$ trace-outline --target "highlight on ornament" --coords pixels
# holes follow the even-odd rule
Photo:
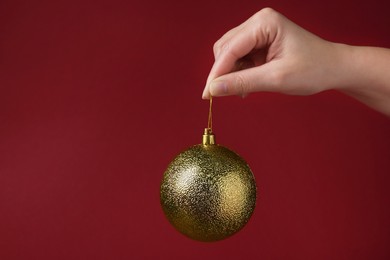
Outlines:
[[[169,165],[164,174],[160,191],[160,200],[162,208],[169,222],[180,232],[190,238],[201,241],[217,241],[229,237],[242,229],[249,220],[254,210],[256,201],[256,183],[252,172],[247,163],[236,153],[223,146],[216,144],[214,134],[212,130],[212,118],[211,114],[212,100],[211,98],[208,122],[208,126],[204,131],[202,143],[191,147],[177,155]]]

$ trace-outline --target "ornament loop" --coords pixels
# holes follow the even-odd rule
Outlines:
[[[211,132],[212,128],[212,96],[210,96],[210,104],[209,108],[208,123],[208,130],[209,128]]]

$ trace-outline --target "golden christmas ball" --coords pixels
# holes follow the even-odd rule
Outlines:
[[[250,218],[254,210],[256,201],[256,186],[253,174],[247,163],[238,155],[225,147],[215,144],[214,136],[210,129],[206,128],[202,144],[193,146],[179,154],[169,165],[165,173],[161,184],[160,199],[162,208],[170,223],[179,231],[190,238],[201,241],[215,241],[224,239],[241,230]]]

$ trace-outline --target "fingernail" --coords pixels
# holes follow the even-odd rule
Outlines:
[[[212,81],[210,84],[210,92],[213,96],[217,96],[226,95],[228,93],[227,84],[225,82],[221,81]]]

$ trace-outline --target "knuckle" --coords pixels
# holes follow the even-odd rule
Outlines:
[[[263,37],[267,37],[270,38],[274,37],[276,32],[277,32],[277,28],[281,27],[283,23],[283,16],[279,13],[271,8],[268,7],[261,10],[254,15],[251,23],[256,35],[260,33]]]
[[[264,8],[258,12],[259,15],[265,17],[272,17],[277,16],[278,12],[277,12],[273,9],[269,7],[265,7],[267,8]]]
[[[269,7],[266,7],[257,12],[253,17],[256,23],[271,22],[276,22],[280,21],[281,16],[278,12],[273,9]]]
[[[218,51],[219,51],[221,43],[221,40],[219,40],[215,42],[213,46],[213,51],[215,55]]]
[[[247,94],[248,90],[248,82],[246,78],[242,75],[241,74],[237,74],[235,78],[236,93],[234,94],[240,95],[242,96]]]
[[[218,41],[214,43],[213,50],[215,56],[218,56],[220,53],[225,51],[229,49],[229,42],[224,41],[220,40],[218,40]]]

